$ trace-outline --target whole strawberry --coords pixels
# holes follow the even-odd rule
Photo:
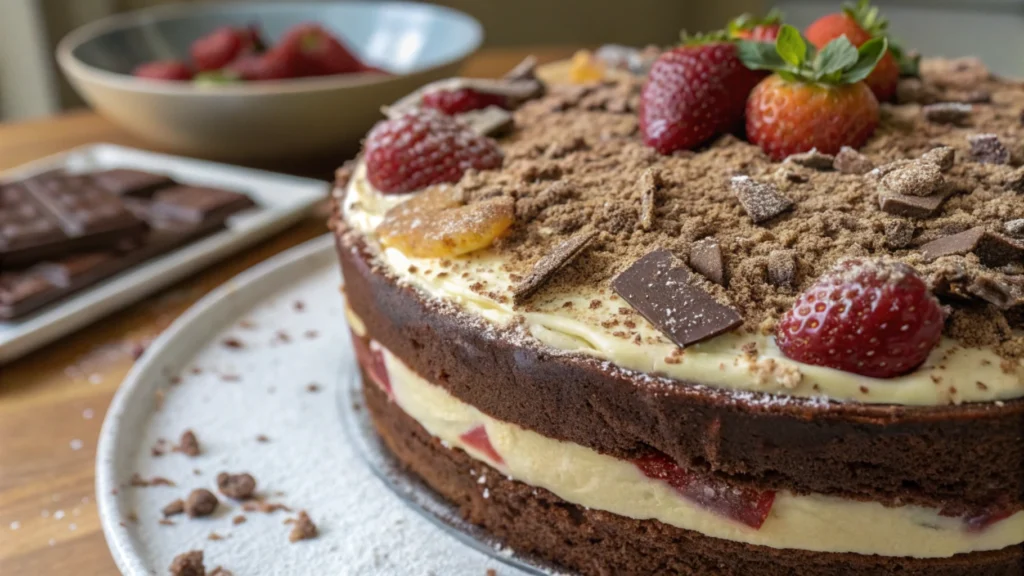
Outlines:
[[[201,71],[209,71],[221,69],[229,64],[243,54],[260,51],[263,45],[258,28],[252,27],[238,27],[224,26],[201,38],[193,43],[190,51],[196,67]]]
[[[405,193],[419,190],[435,184],[458,182],[468,169],[484,170],[498,168],[502,165],[503,155],[494,140],[477,134],[453,118],[429,109],[418,109],[378,123],[367,136],[364,149],[368,180],[375,188],[384,193]]]
[[[760,18],[748,13],[741,15],[729,23],[727,30],[730,38],[735,39],[774,43],[782,26],[782,13],[776,9],[772,9],[768,14]]]
[[[857,48],[872,39],[884,37],[889,41],[889,48],[865,81],[880,102],[891,102],[895,97],[898,81],[901,74],[901,64],[897,56],[897,48],[888,37],[888,22],[879,12],[878,8],[871,6],[868,0],[859,0],[857,4],[845,6],[842,12],[830,14],[820,18],[809,26],[805,32],[807,39],[819,49],[823,48],[834,39],[844,36]]]
[[[735,44],[724,39],[724,33],[692,39],[685,45],[663,53],[653,64],[642,90],[639,111],[640,130],[645,144],[666,155],[681,149],[691,149],[718,135],[741,126],[746,97],[765,74],[746,68],[738,58]]]
[[[791,310],[786,313],[776,327],[776,343],[786,356],[803,363],[823,366],[874,378],[890,378],[907,373],[923,363],[940,339],[943,327],[943,315],[939,303],[913,268],[901,263],[877,260],[851,260],[842,263],[821,278],[797,299]]]
[[[882,38],[873,39],[857,49],[844,37],[836,39],[819,52],[805,41],[794,27],[784,24],[774,47],[764,43],[741,41],[738,49],[744,63],[751,68],[771,70],[777,72],[764,80],[751,92],[746,105],[746,127],[748,140],[762,148],[771,158],[778,160],[816,148],[822,153],[835,154],[844,146],[860,148],[873,133],[879,121],[879,105],[871,91],[863,82],[886,50],[886,40]]]
[[[138,66],[133,70],[132,74],[137,77],[157,80],[174,81],[190,81],[193,77],[193,72],[185,63],[175,60],[168,60],[164,61],[155,61],[142,64]]]
[[[492,105],[508,109],[508,99],[505,95],[487,93],[469,88],[461,88],[453,90],[437,90],[423,94],[421,106],[434,109],[449,115],[455,115],[474,110],[482,109]]]
[[[316,24],[301,24],[290,29],[281,40],[276,48],[290,52],[297,61],[301,76],[318,76],[362,72],[366,67],[337,37],[323,27]]]

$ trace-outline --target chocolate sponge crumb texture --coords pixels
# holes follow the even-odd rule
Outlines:
[[[346,282],[344,292],[371,415],[384,441],[401,461],[470,518],[510,545],[583,574],[1020,574],[1024,568],[1024,273],[1024,196],[1016,187],[1024,147],[1024,86],[992,77],[976,62],[928,60],[915,84],[901,81],[899,105],[883,105],[881,125],[865,147],[831,156],[811,152],[774,164],[757,148],[728,135],[699,151],[663,157],[640,143],[634,110],[610,102],[635,100],[642,80],[628,77],[582,86],[552,86],[511,113],[514,121],[499,141],[505,156],[502,169],[467,173],[455,186],[468,205],[502,197],[515,203],[515,224],[489,248],[456,258],[413,258],[378,243],[374,231],[387,211],[405,199],[375,192],[361,163],[346,168],[335,189],[332,225]],[[838,262],[851,257],[875,257],[904,262],[917,270],[948,312],[942,340],[920,368],[896,379],[878,380],[789,360],[774,346],[773,325],[802,291]],[[823,528],[825,519],[847,530]]]

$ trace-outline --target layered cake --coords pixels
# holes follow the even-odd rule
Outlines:
[[[801,80],[757,71],[739,105],[747,136],[732,118],[698,135],[695,122],[655,125],[674,70],[686,78],[688,46],[655,60],[648,76],[617,72],[592,83],[543,86],[524,67],[500,82],[450,81],[425,88],[396,105],[368,137],[361,158],[338,172],[332,223],[343,272],[348,318],[363,373],[366,405],[383,442],[409,471],[506,545],[581,574],[846,575],[1020,575],[1024,569],[1024,141],[1024,85],[994,77],[976,60],[924,60],[919,75],[901,78],[888,103],[851,65],[823,81],[851,74],[833,90],[863,96],[875,123],[860,142],[813,141],[817,149],[786,153],[793,142],[757,127],[751,102],[773,77],[790,89]],[[739,49],[733,43],[693,44],[707,63]],[[884,43],[861,48],[861,57],[883,62],[891,55]],[[756,62],[729,74],[755,74]],[[839,138],[862,138],[849,128]]]

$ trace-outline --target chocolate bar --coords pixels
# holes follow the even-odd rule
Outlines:
[[[0,319],[13,319],[34,311],[65,296],[220,229],[231,215],[255,205],[246,195],[219,189],[180,185],[168,178],[140,172],[120,170],[88,175],[47,175],[25,182],[9,184],[0,189],[0,236],[8,244],[0,244],[6,255],[23,254],[31,247],[37,250],[45,243],[51,248],[71,238],[67,230],[80,230],[80,238],[93,238],[102,232],[113,239],[101,249],[66,246],[62,255],[17,270],[5,263],[0,273]],[[137,222],[142,231],[126,226],[124,222]]]

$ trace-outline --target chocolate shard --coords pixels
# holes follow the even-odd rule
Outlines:
[[[721,304],[709,294],[697,286],[690,284],[690,272],[675,259],[668,250],[660,249],[646,255],[634,263],[613,280],[612,289],[679,347],[684,347],[738,328],[744,320],[735,309]]]
[[[482,109],[469,111],[458,115],[457,119],[467,125],[475,132],[481,135],[495,137],[507,134],[514,126],[514,119],[510,112],[500,107],[492,105]]]
[[[843,146],[835,157],[833,164],[833,168],[843,174],[854,174],[859,175],[868,173],[874,168],[874,164],[870,159],[851,147]]]
[[[882,177],[880,183],[887,191],[897,195],[904,195],[920,197],[924,197],[932,195],[944,181],[939,165],[931,162],[918,161],[892,170]]]
[[[1011,236],[1017,238],[1024,238],[1024,218],[1007,221],[1004,225],[1005,232]]]
[[[975,134],[968,137],[971,158],[976,162],[988,164],[1007,164],[1010,159],[1010,152],[1004,145],[996,134],[987,133],[985,134]]]
[[[582,231],[557,245],[551,252],[540,259],[534,264],[529,274],[513,288],[513,301],[515,305],[520,305],[526,302],[532,296],[560,270],[585,250],[588,245],[598,234],[594,231]]]
[[[911,222],[901,219],[893,219],[886,222],[884,226],[886,245],[893,249],[901,249],[909,246],[913,238],[915,231],[915,227]]]
[[[835,158],[833,155],[820,153],[816,148],[812,148],[810,151],[791,155],[784,160],[785,163],[792,163],[812,169],[824,171],[832,169]]]
[[[1010,308],[1015,302],[1009,286],[990,275],[984,274],[977,276],[967,288],[968,293],[1003,310]]]
[[[955,160],[955,151],[952,147],[946,146],[939,146],[925,153],[920,157],[920,161],[933,164],[937,166],[942,173],[946,172],[953,167]]]
[[[783,288],[790,288],[794,287],[796,276],[797,263],[794,250],[774,250],[769,255],[767,269],[769,282],[778,287]]]
[[[709,280],[720,285],[725,285],[723,257],[720,246],[717,240],[713,238],[705,238],[691,245],[689,257],[689,266]]]
[[[941,124],[961,125],[969,118],[974,108],[970,104],[955,102],[943,102],[941,103],[929,104],[922,107],[922,113],[925,119],[932,123]]]
[[[755,181],[747,176],[736,176],[731,179],[731,187],[744,209],[755,223],[761,223],[769,220],[791,209],[794,204],[790,199],[780,193],[774,185],[767,183]]]
[[[984,227],[979,226],[960,233],[936,239],[920,247],[925,259],[931,260],[950,255],[964,255],[973,252],[986,267],[999,267],[1015,262],[1024,261],[1024,244],[1004,236],[987,231]]]
[[[882,190],[879,194],[880,209],[884,212],[897,216],[921,219],[933,217],[938,213],[948,194],[941,192],[925,197],[897,194]]]
[[[515,81],[521,81],[526,80],[537,81],[536,70],[538,64],[535,55],[528,56],[503,76],[504,80]]]
[[[641,176],[639,183],[641,199],[640,222],[642,230],[650,230],[653,225],[655,210],[655,196],[657,191],[662,185],[662,181],[660,172],[653,168],[647,168]]]

